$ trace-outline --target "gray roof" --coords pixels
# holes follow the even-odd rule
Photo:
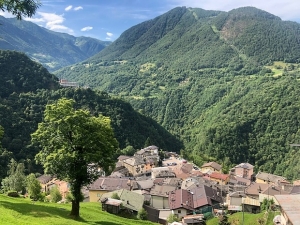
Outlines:
[[[136,181],[137,185],[138,183],[139,188],[144,190],[146,189],[150,189],[152,188],[154,184],[154,180],[150,179],[148,180],[146,180]]]
[[[275,195],[275,197],[281,207],[282,210],[284,211],[291,223],[292,224],[296,225],[300,224],[300,195]]]
[[[37,179],[40,183],[45,184],[52,180],[54,176],[52,175],[42,174],[44,175],[39,176]]]
[[[132,166],[142,165],[146,163],[141,159],[137,157],[133,157],[123,160],[123,162]]]
[[[276,184],[280,181],[286,180],[286,178],[281,176],[276,175],[263,172],[258,172],[256,176],[256,178],[258,178],[267,182],[268,180],[273,183]]]
[[[248,163],[242,163],[234,167],[237,168],[252,169],[253,169],[254,166]]]
[[[220,169],[221,171],[221,165],[215,162],[210,162],[203,164],[201,168],[207,167],[211,167],[219,171]]]
[[[130,185],[128,185],[129,178],[124,178],[106,177],[100,177],[93,183],[87,188],[90,190],[105,190],[112,191],[122,189],[130,189]]]
[[[152,195],[157,196],[168,197],[168,195],[170,191],[174,191],[176,188],[175,186],[165,185],[154,185],[151,190],[150,193],[151,197]]]

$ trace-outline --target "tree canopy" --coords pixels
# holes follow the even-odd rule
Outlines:
[[[89,184],[98,178],[102,170],[107,172],[113,165],[114,161],[113,157],[118,147],[118,142],[114,137],[114,133],[111,127],[109,118],[101,115],[97,117],[91,116],[89,111],[80,109],[74,109],[75,101],[63,98],[52,104],[48,104],[44,113],[44,121],[38,124],[38,128],[32,135],[32,142],[39,145],[41,150],[36,156],[36,161],[44,166],[45,173],[52,174],[56,176],[60,179],[68,181],[71,187],[71,192],[74,197],[72,201],[72,208],[71,215],[75,216],[79,216],[79,202],[81,198],[81,187]]]
[[[32,17],[35,13],[37,9],[41,6],[41,4],[39,0],[1,0],[0,3],[0,8],[2,11],[6,11],[11,13],[17,17],[17,19],[22,19],[22,17]]]

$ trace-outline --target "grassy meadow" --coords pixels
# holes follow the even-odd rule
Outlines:
[[[262,212],[257,214],[245,213],[244,214],[244,223],[242,222],[243,220],[243,216],[242,212],[237,213],[230,215],[228,221],[229,221],[231,225],[238,225],[242,224],[247,225],[262,225],[260,224],[267,225],[273,225],[273,219],[275,216],[280,214],[279,212],[275,212],[271,211],[269,213],[265,211]],[[207,221],[207,225],[216,225],[220,224],[217,222],[219,222],[218,218],[214,218]],[[260,219],[262,219],[264,220],[260,222],[262,223],[259,223]]]
[[[17,225],[42,225],[46,224],[57,225],[73,225],[81,224],[104,225],[136,225],[140,224],[151,225],[156,225],[148,221],[144,221],[132,219],[129,219],[117,216],[102,211],[99,203],[81,203],[80,208],[80,213],[81,219],[75,220],[69,216],[71,208],[71,204],[44,203],[40,202],[33,202],[28,199],[20,198],[12,198],[4,195],[0,195],[0,225],[8,225],[12,224]]]

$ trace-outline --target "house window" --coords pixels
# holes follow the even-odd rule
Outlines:
[[[97,197],[101,197],[101,194],[99,193],[97,193]]]
[[[181,210],[178,210],[178,213],[181,213]]]

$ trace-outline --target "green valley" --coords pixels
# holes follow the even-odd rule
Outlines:
[[[225,12],[182,7],[178,7],[156,18],[137,25],[127,30],[113,43],[98,54],[83,62],[58,70],[55,74],[108,93],[129,102],[135,110],[154,119],[166,129],[184,142],[183,155],[199,165],[211,158],[214,158],[229,168],[233,165],[244,161],[254,164],[257,171],[261,170],[286,176],[290,179],[299,179],[300,169],[296,164],[298,157],[289,145],[299,141],[299,84],[300,51],[298,42],[300,27],[298,23],[283,21],[278,17],[253,7],[244,7]]]

